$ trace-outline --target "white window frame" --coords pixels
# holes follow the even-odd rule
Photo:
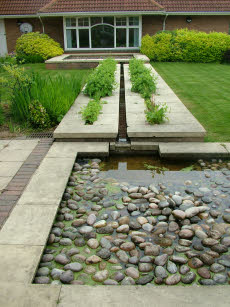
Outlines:
[[[126,16],[123,15],[119,16],[114,16],[114,25],[103,23],[99,23],[101,24],[108,25],[114,28],[114,47],[112,48],[92,48],[91,31],[92,26],[91,25],[91,18],[89,17],[103,17],[101,16],[64,16],[63,19],[64,44],[64,46],[65,51],[88,51],[93,50],[97,51],[110,50],[138,50],[140,49],[142,33],[142,16],[132,15],[134,16]],[[77,39],[77,48],[68,48],[67,45],[67,39],[66,30],[68,29],[76,29]],[[89,31],[89,48],[80,48],[79,45],[79,29],[88,29]],[[130,28],[134,28],[139,29],[139,46],[137,47],[129,47],[129,30]],[[118,29],[121,28],[126,29],[126,47],[116,47],[116,30]],[[89,22],[89,26],[78,26],[78,18],[88,18]],[[126,26],[117,26],[116,23],[116,18],[123,18],[125,17],[126,19]],[[129,25],[129,17],[138,17],[139,19],[139,25]],[[76,26],[66,26],[66,19],[68,18],[75,18],[76,20]],[[106,16],[102,16],[105,17],[113,17],[110,15]]]

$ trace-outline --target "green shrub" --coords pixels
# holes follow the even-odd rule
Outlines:
[[[29,121],[34,128],[38,128],[43,129],[48,128],[50,125],[50,120],[49,115],[48,115],[46,110],[38,100],[33,100],[35,101],[31,101],[29,105]]]
[[[31,63],[43,63],[44,61],[43,57],[39,55],[35,54],[36,55],[17,55],[16,58],[18,64],[24,63],[22,64]]]
[[[63,50],[60,46],[60,44],[56,42],[47,35],[46,34],[42,34],[38,32],[33,32],[25,34],[18,38],[16,45],[16,49],[17,57],[21,59],[25,59],[27,62],[29,59],[34,61],[36,59],[40,62],[42,58],[44,61],[50,58],[60,55],[62,55],[64,51]]]
[[[185,29],[179,29],[181,30],[170,31],[158,33],[151,37],[147,35],[142,38],[141,52],[146,55],[152,60],[157,61],[168,61],[199,62],[203,63],[214,62],[221,62],[225,53],[230,47],[230,36],[224,33],[212,32],[208,34],[208,33]]]
[[[95,100],[93,99],[92,101],[91,99],[87,105],[88,106],[83,107],[81,110],[82,117],[85,122],[85,124],[89,124],[92,125],[97,119],[102,109],[102,104],[100,100]]]
[[[148,99],[146,98],[151,98],[152,94],[155,93],[156,89],[155,79],[152,75],[150,69],[147,68],[141,60],[138,60],[134,58],[134,59],[130,60],[129,65],[130,73],[130,77],[132,84],[132,91],[140,93],[143,98]]]
[[[3,109],[0,103],[0,127],[4,122],[4,118]]]
[[[29,122],[30,114],[29,107],[32,101],[39,101],[48,114],[52,125],[58,124],[62,119],[65,114],[66,114],[81,90],[82,86],[82,82],[81,75],[77,73],[73,78],[73,76],[65,77],[58,75],[56,77],[42,76],[37,73],[28,73],[22,68],[16,65],[5,65],[4,67],[8,74],[8,88],[10,89],[11,97],[11,110],[14,120],[21,122]]]
[[[116,61],[112,59],[106,59],[100,64],[94,72],[90,75],[85,88],[84,93],[86,95],[97,100],[103,97],[107,96],[111,96],[115,86],[115,76],[114,76],[116,68]]]
[[[168,108],[166,104],[159,105],[152,103],[150,100],[146,100],[146,105],[147,109],[145,111],[146,116],[146,120],[151,124],[160,124],[164,122],[167,118],[166,114],[168,110]]]

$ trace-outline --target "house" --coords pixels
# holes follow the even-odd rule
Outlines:
[[[23,33],[34,31],[44,32],[60,43],[66,52],[91,51],[105,50],[106,51],[125,51],[138,50],[140,46],[142,36],[148,33],[151,35],[161,30],[170,30],[181,28],[195,29],[208,32],[212,31],[229,32],[230,18],[230,0],[111,0],[0,0],[0,55],[14,51],[17,38]]]

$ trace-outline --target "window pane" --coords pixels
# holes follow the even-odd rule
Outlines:
[[[79,48],[89,48],[89,30],[87,29],[79,29]]]
[[[102,17],[91,17],[91,25],[94,25],[102,23]]]
[[[78,18],[78,25],[81,26],[88,26],[89,24],[88,18]]]
[[[139,17],[129,17],[129,25],[139,25]]]
[[[137,28],[130,28],[129,31],[129,47],[139,47],[139,29]]]
[[[91,27],[91,32],[92,48],[114,48],[114,29],[112,26],[104,25],[99,25],[92,28]]]
[[[77,41],[76,30],[74,29],[68,29],[66,30],[67,42],[67,48],[77,48]]]
[[[126,26],[126,17],[121,17],[123,18],[116,18],[116,25],[119,26],[124,26],[122,25]]]
[[[114,25],[114,17],[103,17],[103,23]]]
[[[116,29],[116,47],[126,47],[126,29],[122,29],[122,28],[120,29]]]
[[[67,27],[76,26],[76,19],[74,18],[67,18],[66,21],[66,25]]]

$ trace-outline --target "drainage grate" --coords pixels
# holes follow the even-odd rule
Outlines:
[[[26,139],[35,139],[40,138],[38,139],[43,138],[53,138],[53,133],[51,132],[52,133],[46,132],[48,133],[42,132],[38,133],[40,132],[36,133],[33,133],[27,136],[26,135]]]

